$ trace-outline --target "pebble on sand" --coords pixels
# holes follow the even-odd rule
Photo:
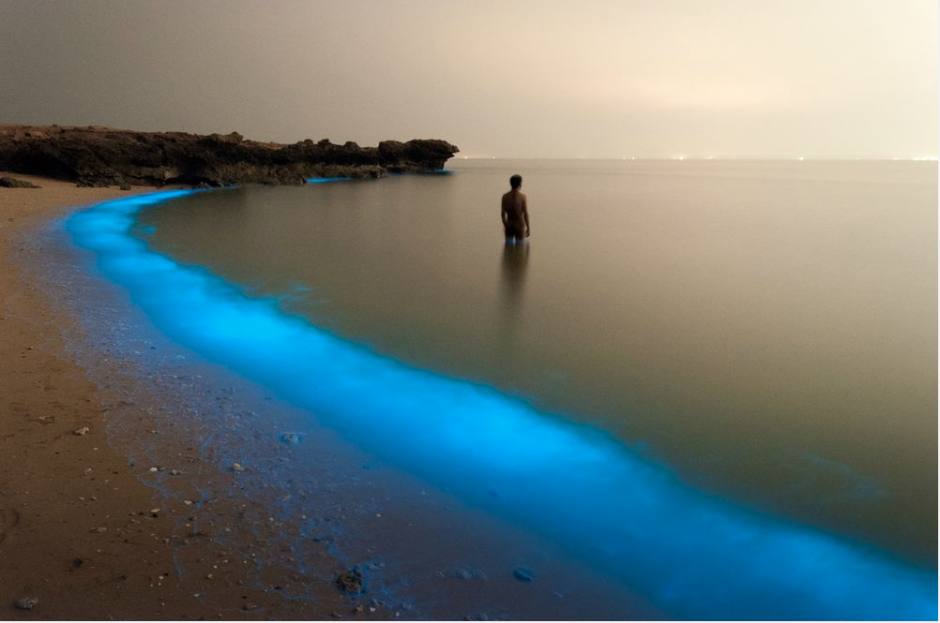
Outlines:
[[[83,436],[87,434],[90,430],[90,428],[88,427],[82,427],[72,432],[74,435],[79,436]]]
[[[16,601],[14,605],[17,609],[26,610],[31,610],[39,604],[39,599],[35,597],[22,597]]]
[[[337,587],[345,594],[359,594],[363,593],[363,576],[360,570],[354,567],[348,571],[338,576],[336,580]]]

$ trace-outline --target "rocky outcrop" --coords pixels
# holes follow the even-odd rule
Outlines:
[[[326,139],[316,142],[308,140],[286,145],[245,140],[239,133],[198,135],[176,132],[138,132],[97,127],[21,126],[0,125],[0,170],[73,181],[82,186],[176,185],[215,186],[252,183],[269,184],[299,184],[314,177],[381,177],[390,173],[439,171],[458,148],[442,140],[383,141],[376,147],[361,147],[352,141],[339,146]]]

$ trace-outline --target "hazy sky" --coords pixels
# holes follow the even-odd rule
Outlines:
[[[373,145],[382,139],[445,138],[471,156],[530,157],[807,156],[909,157],[937,155],[938,16],[936,0],[722,0],[496,1],[102,0],[0,0],[0,122],[51,124],[98,124],[137,129],[241,133],[250,138],[291,142],[308,138]]]

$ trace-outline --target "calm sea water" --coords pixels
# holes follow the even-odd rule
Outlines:
[[[135,232],[154,250],[239,285],[252,297],[279,299],[280,308],[340,337],[417,368],[496,388],[554,417],[599,428],[693,487],[749,508],[867,544],[929,570],[937,567],[937,163],[881,162],[818,162],[457,161],[446,174],[195,194],[142,211]],[[514,172],[523,175],[534,233],[526,245],[505,246],[499,218],[499,199]]]

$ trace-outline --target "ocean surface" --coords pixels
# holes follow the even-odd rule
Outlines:
[[[936,618],[937,544],[937,164],[905,162],[583,161],[451,160],[447,173],[162,195],[112,202],[73,217],[69,227],[79,245],[96,251],[103,274],[129,288],[132,298],[170,338],[263,385],[367,453],[516,527],[547,537],[573,558],[629,587],[665,615],[692,618]],[[504,244],[498,202],[514,172],[523,175],[533,232],[526,244]]]

